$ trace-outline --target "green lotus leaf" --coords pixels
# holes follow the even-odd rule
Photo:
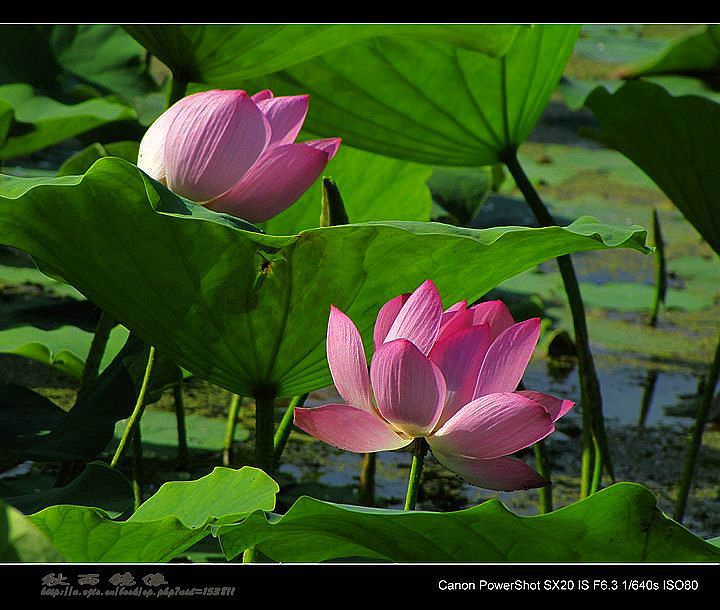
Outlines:
[[[475,300],[502,281],[548,259],[571,252],[624,246],[645,252],[645,231],[636,226],[612,227],[584,217],[568,227],[529,228],[514,227],[473,230],[432,223],[386,221],[315,229],[289,236],[275,236],[244,230],[244,222],[183,200],[143,174],[136,167],[115,157],[98,160],[84,176],[38,179],[6,177],[0,180],[0,241],[27,251],[45,267],[52,268],[108,313],[187,370],[244,396],[267,392],[289,397],[330,384],[324,345],[328,311],[332,303],[352,316],[367,341],[380,305],[393,296],[413,289],[428,278],[435,280],[447,305],[464,298]]]
[[[241,523],[219,527],[217,533],[227,558],[232,558],[252,546],[274,560],[282,562],[314,562],[353,557],[399,562],[647,562],[720,561],[720,549],[702,540],[662,513],[653,494],[641,485],[620,482],[583,500],[545,515],[525,517],[515,515],[496,499],[463,511],[438,513],[420,511],[410,512],[339,505],[302,497],[283,516],[255,513]]]

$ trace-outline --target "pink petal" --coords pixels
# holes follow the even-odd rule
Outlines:
[[[440,416],[445,398],[445,383],[440,371],[413,343],[406,339],[398,339],[383,344],[374,354],[370,372],[374,394],[379,412],[385,419],[411,437],[424,436],[433,429]]]
[[[574,402],[569,400],[559,399],[551,395],[535,391],[530,391],[525,390],[516,392],[542,405],[548,412],[554,422],[564,416],[575,404]]]
[[[453,309],[457,306],[453,306],[444,312],[442,316],[440,329],[438,337],[438,341],[473,325],[473,319],[474,315],[472,311],[464,307]],[[466,300],[455,305],[467,305]]]
[[[270,127],[266,118],[244,91],[209,91],[191,96],[192,103],[187,103],[177,112],[168,128],[165,144],[165,160],[167,184],[171,190],[196,202],[204,202],[220,195],[237,183],[260,157],[270,140]]]
[[[343,404],[328,404],[312,408],[296,408],[294,414],[294,422],[296,426],[311,435],[327,443],[342,449],[359,453],[373,452],[398,449],[409,444],[412,439],[402,437],[394,431],[390,425],[374,412],[370,412]]]
[[[500,392],[513,392],[521,380],[539,338],[540,330],[540,318],[535,318],[513,325],[502,332],[493,342],[488,350],[479,374],[476,387],[473,394],[474,398],[488,394]]]
[[[270,124],[272,132],[270,146],[274,146],[293,143],[300,132],[308,111],[309,95],[300,95],[298,96],[286,96],[270,98],[258,101],[257,106],[264,113]]]
[[[387,334],[385,341],[389,342],[399,338],[407,339],[416,345],[424,354],[428,354],[438,336],[443,310],[440,296],[434,282],[427,280],[412,293],[400,311]]]
[[[138,167],[151,177],[159,181],[165,181],[164,146],[168,128],[174,117],[173,109],[178,105],[175,105],[158,117],[155,121],[148,129],[141,140],[138,156]]]
[[[432,435],[431,446],[446,455],[458,455],[482,459],[490,459],[512,454],[542,439],[554,431],[552,418],[543,406],[517,393],[507,392],[486,395],[471,402],[463,407]]]
[[[257,104],[257,103],[268,99],[273,98],[273,92],[268,89],[259,91],[259,92],[251,96],[251,100]]]
[[[323,171],[331,157],[326,146],[319,145],[315,142],[306,142],[299,144],[286,144],[269,149],[241,180],[230,189],[206,205],[211,209],[240,217],[252,222],[262,222],[279,214],[302,196]],[[341,140],[334,139],[335,151]]]
[[[164,181],[166,176],[165,163],[165,142],[168,130],[178,112],[189,104],[193,104],[201,92],[183,98],[174,104],[157,118],[148,129],[141,140],[138,157],[138,167],[153,178],[159,181]]]
[[[304,144],[322,151],[328,154],[330,161],[334,158],[342,141],[342,138],[327,138],[329,139],[311,140],[301,142]]]
[[[373,336],[374,340],[374,349],[377,350],[384,341],[389,331],[399,312],[411,294],[407,293],[398,296],[390,300],[383,305],[378,314],[374,328]]]
[[[547,486],[551,484],[524,462],[516,458],[506,457],[491,459],[477,459],[446,455],[439,452],[433,451],[434,457],[449,470],[455,473],[469,483],[482,488],[501,491],[508,491],[523,490]]]
[[[481,324],[486,323],[490,324],[491,332],[491,336],[493,340],[502,332],[506,329],[515,324],[515,322],[506,305],[500,300],[479,303],[470,308],[473,313],[473,324]]]
[[[440,426],[451,417],[462,407],[472,400],[472,396],[484,357],[491,343],[489,326],[485,324],[481,326],[472,326],[444,338],[442,336],[434,345],[429,355],[429,359],[436,364],[442,373],[446,383],[446,402],[439,422]]]
[[[327,334],[327,356],[330,369],[336,388],[345,401],[351,406],[373,412],[369,373],[361,336],[351,319],[338,309],[331,305]]]

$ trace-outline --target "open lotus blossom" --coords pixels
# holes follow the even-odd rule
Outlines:
[[[225,212],[253,222],[262,222],[280,213],[297,200],[315,181],[336,153],[341,140],[334,138],[295,143],[308,111],[309,99],[308,95],[275,97],[269,89],[250,96],[243,90],[212,90],[191,95],[175,103],[152,124],[141,141],[138,164],[141,169],[179,195],[219,212]]]
[[[544,486],[549,483],[520,459],[508,457],[553,433],[555,424],[575,403],[535,391],[516,391],[539,338],[540,324],[538,317],[517,324],[502,301],[485,302],[468,308],[465,300],[444,311],[437,288],[429,279],[410,295],[401,295],[387,302],[379,312],[374,329],[374,353],[369,370],[359,331],[347,315],[331,306],[327,336],[327,355],[333,380],[345,403],[295,409],[295,424],[307,433],[342,449],[362,453],[397,449],[408,445],[416,438],[425,438],[437,460],[471,484],[494,490],[513,490]]]

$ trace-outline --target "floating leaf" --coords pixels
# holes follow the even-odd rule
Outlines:
[[[252,546],[274,560],[282,562],[314,562],[354,557],[400,562],[646,562],[720,561],[720,550],[702,540],[663,514],[651,492],[638,484],[620,483],[603,490],[579,502],[545,515],[526,517],[516,516],[497,500],[491,500],[471,509],[448,513],[408,512],[339,505],[302,497],[283,516],[255,513],[239,524],[221,526],[217,531],[226,557],[233,558]]]
[[[161,457],[175,460],[177,455],[178,435],[176,414],[169,411],[146,409],[142,417],[142,430],[143,454],[145,458]],[[224,447],[226,422],[224,418],[208,417],[192,413],[185,416],[188,450],[207,453],[211,452],[220,453]],[[113,442],[108,446],[107,451],[113,453],[125,429],[126,421],[118,421],[115,428],[115,436]],[[239,424],[236,428],[235,441],[244,441],[249,438],[250,432]]]
[[[35,360],[54,367],[64,373],[77,378],[81,376],[84,365],[93,337],[92,333],[73,326],[65,326],[52,330],[43,330],[28,326],[24,326],[0,331],[0,353],[14,354]],[[106,350],[100,364],[100,372],[104,369],[120,351],[128,336],[128,330],[118,325],[111,331]]]
[[[70,562],[162,562],[171,560],[208,535],[212,524],[239,519],[256,510],[272,510],[278,488],[276,483],[262,471],[247,466],[239,470],[216,468],[206,477],[190,482],[164,484],[153,497],[147,500],[129,520],[123,522],[111,520],[103,511],[92,508],[65,506],[52,506],[30,517],[31,522],[41,530]]]
[[[184,201],[121,159],[107,158],[98,161],[84,176],[49,179],[6,178],[0,181],[0,241],[24,250],[47,266],[56,270],[87,297],[185,369],[243,396],[272,390],[279,396],[297,395],[328,385],[331,380],[324,353],[328,309],[333,303],[355,320],[364,338],[369,339],[379,306],[391,297],[414,288],[428,278],[435,280],[447,305],[464,298],[475,300],[504,280],[550,258],[577,251],[622,247],[645,251],[645,231],[638,227],[611,227],[585,217],[568,226],[536,229],[517,227],[472,230],[431,223],[381,222],[314,229],[292,236],[273,236],[243,230],[241,221]]]

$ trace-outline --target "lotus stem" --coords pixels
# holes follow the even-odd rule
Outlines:
[[[257,395],[256,400],[255,459],[255,466],[270,474],[274,472],[274,453],[273,449],[274,433],[274,418],[275,396],[269,396]]]
[[[256,398],[256,419],[255,442],[255,466],[270,474],[274,472],[274,435],[273,431],[274,425],[274,417],[275,397],[259,395]],[[245,550],[243,554],[243,563],[253,563],[255,558],[255,548],[252,547]]]
[[[308,393],[293,397],[287,407],[276,432],[275,432],[273,444],[273,454],[274,470],[278,469],[285,448],[291,433],[293,426],[293,421],[294,411],[296,407],[302,407],[307,399]]]
[[[533,445],[535,455],[536,467],[540,475],[550,482],[551,476],[551,469],[546,447],[544,441],[539,441]],[[546,514],[553,511],[553,506],[552,485],[539,488],[538,492],[539,496],[538,507],[539,514]]]
[[[358,489],[359,493],[359,504],[365,506],[374,506],[375,502],[375,482],[377,459],[377,453],[365,453],[363,457]]]
[[[100,365],[104,356],[110,333],[115,325],[115,320],[108,314],[104,311],[101,311],[80,380],[77,393],[78,400],[90,389],[97,379],[99,374]]]
[[[177,466],[179,470],[187,470],[189,466],[189,455],[187,438],[182,381],[173,387],[173,393],[178,439]]]
[[[141,422],[139,421],[132,435],[133,443],[132,466],[132,484],[134,500],[134,510],[137,511],[143,501],[143,496],[142,492],[143,484],[143,454],[141,428]]]
[[[659,218],[656,210],[654,207],[652,211],[653,233],[653,239],[655,247],[654,259],[655,265],[655,272],[654,295],[649,325],[655,327],[657,323],[661,304],[665,303],[667,284],[666,261],[665,256],[664,245]]]
[[[602,452],[596,437],[593,437],[593,442],[595,459],[594,461],[590,494],[593,494],[600,490],[602,486],[603,466],[603,462],[600,458]]]
[[[578,368],[581,391],[582,417],[583,426],[582,435],[581,498],[587,497],[592,492],[594,473],[604,465],[611,477],[614,478],[605,433],[600,388],[590,347],[584,305],[571,257],[566,255],[556,258],[566,292],[572,317],[577,350]],[[531,210],[542,226],[558,226],[525,173],[517,157],[516,151],[512,150],[509,154],[504,155],[502,160],[508,168]],[[602,451],[595,451],[598,446]],[[595,461],[601,462],[596,467]]]
[[[236,394],[233,394],[229,405],[227,418],[226,429],[223,451],[223,465],[229,468],[232,464],[234,459],[234,441],[237,423],[239,408],[241,403],[242,397]]]
[[[638,416],[638,427],[644,428],[652,403],[659,371],[652,369],[648,370],[648,371],[644,386],[639,415]]]
[[[707,379],[701,403],[698,409],[688,450],[686,457],[681,485],[675,508],[674,517],[676,521],[681,522],[684,518],[687,502],[701,444],[704,430],[720,374],[720,337]]]
[[[411,511],[415,510],[416,505],[420,489],[425,455],[428,449],[428,445],[424,438],[418,438],[414,440],[413,449],[413,455],[406,496],[404,508],[405,511]]]
[[[151,345],[148,352],[148,357],[144,376],[140,390],[132,413],[126,424],[126,426],[114,455],[111,461],[111,467],[116,468],[134,431],[138,425],[144,411],[146,398],[154,368],[155,348]]]

